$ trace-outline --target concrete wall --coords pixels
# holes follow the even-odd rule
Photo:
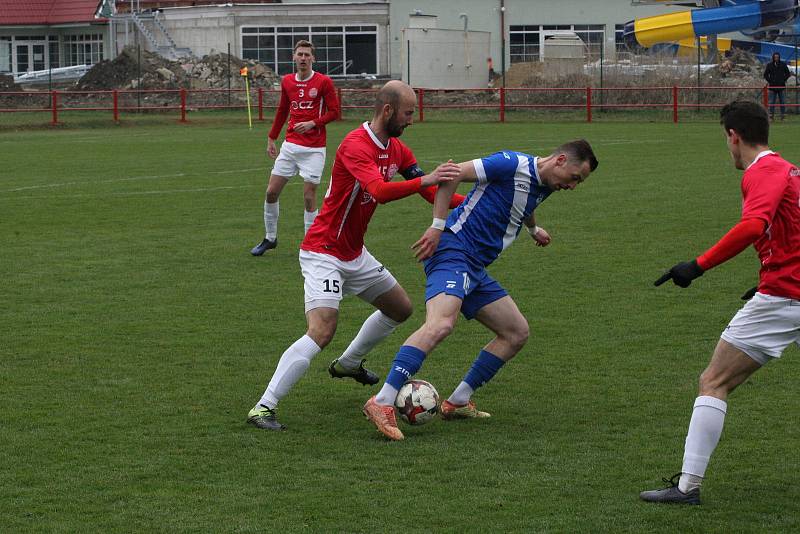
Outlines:
[[[510,45],[508,31],[511,25],[552,25],[581,24],[606,25],[605,43],[606,57],[612,59],[615,48],[615,26],[636,18],[689,9],[675,6],[632,6],[629,0],[504,0],[505,54],[503,54],[500,7],[503,0],[401,0],[339,3],[322,0],[292,0],[291,3],[256,5],[227,5],[163,9],[168,29],[179,46],[191,48],[197,55],[207,54],[212,50],[225,51],[230,41],[232,53],[240,55],[240,26],[259,24],[267,26],[363,24],[376,24],[379,28],[379,74],[399,78],[409,71],[402,61],[408,45],[403,30],[409,27],[409,15],[418,10],[425,14],[437,16],[437,28],[441,30],[464,30],[464,20],[460,15],[467,14],[468,30],[490,33],[488,57],[492,58],[495,70],[510,66]],[[119,32],[117,41],[124,39],[124,32]],[[487,61],[483,58],[484,71]]]
[[[250,5],[225,5],[184,8],[167,8],[162,11],[161,20],[178,46],[190,48],[194,55],[202,57],[214,51],[227,52],[228,44],[233,55],[241,58],[241,26],[331,26],[354,25],[377,25],[378,68],[381,75],[390,72],[390,55],[388,50],[389,5],[384,3],[361,3],[339,4],[318,2],[314,4],[306,3]],[[127,37],[122,27],[116,34],[119,50],[126,44],[126,38],[130,41],[130,33]],[[149,46],[141,37],[139,43]]]
[[[402,72],[402,80],[417,87],[446,88],[485,88],[488,81],[486,64],[491,34],[487,32],[465,32],[458,30],[426,29],[404,29],[403,41],[408,43],[402,54],[402,64],[409,66]],[[411,61],[407,62],[407,54],[411,55]]]
[[[606,25],[606,51],[614,51],[615,26],[637,18],[688,9],[668,6],[632,6],[629,0],[505,0],[505,28],[506,32],[505,61],[506,69],[510,64],[508,29],[511,25],[601,24]],[[392,65],[400,65],[403,52],[403,28],[408,27],[409,14],[419,10],[425,14],[438,15],[438,29],[463,29],[464,21],[459,15],[464,12],[468,17],[469,30],[491,32],[490,55],[493,60],[495,70],[500,71],[502,64],[501,14],[500,10],[501,0],[392,0],[390,10],[391,25],[389,38],[391,43]],[[391,76],[400,78],[401,72],[394,69]]]

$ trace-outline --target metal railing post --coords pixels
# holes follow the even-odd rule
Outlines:
[[[500,87],[500,122],[505,122],[505,98],[506,96],[505,91],[505,87],[503,86],[504,87]]]
[[[586,104],[587,122],[590,123],[592,122],[592,89],[589,85],[586,88]]]
[[[673,122],[678,124],[678,87],[673,85],[672,89],[673,111]]]
[[[181,88],[180,93],[180,102],[181,116],[180,123],[187,123],[186,116],[186,111],[187,93],[186,89]]]
[[[58,91],[54,90],[51,92],[52,110],[52,120],[51,125],[58,125]]]

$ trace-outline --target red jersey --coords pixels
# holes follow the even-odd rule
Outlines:
[[[417,164],[410,149],[397,138],[390,138],[385,148],[366,123],[346,136],[338,148],[332,170],[331,180],[320,211],[301,244],[301,250],[328,254],[348,262],[362,254],[365,236],[369,222],[377,206],[377,201],[365,190],[368,183],[375,181],[391,181],[395,174]]]
[[[277,139],[288,115],[289,121],[286,134],[286,141],[294,143],[298,145],[317,148],[326,146],[326,124],[338,118],[339,114],[339,103],[332,80],[326,75],[312,71],[311,75],[307,80],[299,81],[296,74],[288,74],[283,77],[281,83],[281,96],[272,127],[269,133],[269,139]],[[295,123],[311,120],[315,121],[316,127],[302,134],[293,132]]]
[[[768,225],[765,233],[755,241],[754,246],[761,262],[759,292],[775,296],[800,300],[800,170],[773,152],[762,152],[747,169],[744,173],[741,186],[743,198],[742,220],[750,218],[760,219]]]

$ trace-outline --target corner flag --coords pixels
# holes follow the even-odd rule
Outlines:
[[[244,65],[240,70],[240,75],[245,77],[246,91],[247,102],[248,118],[249,128],[252,129],[252,121],[251,106],[250,97],[248,67]]]

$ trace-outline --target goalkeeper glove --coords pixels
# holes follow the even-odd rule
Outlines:
[[[754,296],[757,291],[758,288],[759,287],[755,286],[746,291],[741,297],[741,300],[743,300],[747,301],[754,297]]]
[[[675,284],[683,288],[688,287],[693,280],[703,275],[704,271],[698,264],[696,259],[690,261],[678,263],[654,282],[654,286],[659,286],[668,280],[672,279]]]

